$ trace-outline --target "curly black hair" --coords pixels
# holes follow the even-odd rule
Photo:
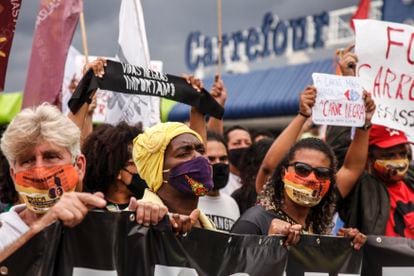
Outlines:
[[[235,199],[239,206],[240,212],[243,213],[249,208],[253,206],[256,202],[257,195],[255,186],[256,178],[258,172],[261,164],[267,152],[271,146],[274,140],[267,138],[263,138],[263,139],[253,143],[246,151],[242,158],[241,157],[240,168],[241,188],[235,191],[231,196]]]
[[[273,140],[269,138],[263,138],[261,141],[255,142],[247,149],[245,153],[241,159],[240,168],[240,176],[242,185],[242,189],[246,191],[251,187],[255,187],[256,177],[262,162],[267,152],[271,146],[273,142]]]
[[[273,201],[274,199],[275,208],[280,209],[284,203],[284,184],[282,180],[284,170],[288,167],[288,165],[294,158],[297,151],[303,149],[310,149],[322,152],[330,159],[330,168],[333,172],[330,180],[331,184],[327,193],[318,205],[311,208],[305,224],[316,234],[327,234],[333,226],[332,221],[335,209],[335,197],[334,188],[336,185],[336,174],[337,160],[331,148],[322,140],[315,138],[307,138],[299,141],[293,146],[283,160],[276,169],[271,181],[275,191]]]
[[[120,171],[126,164],[131,157],[131,147],[133,140],[138,134],[142,133],[142,128],[141,124],[134,126],[129,126],[126,122],[122,122],[115,126],[108,124],[103,124],[97,127],[88,137],[85,141],[82,147],[82,152],[86,158],[86,170],[84,180],[84,190],[90,192],[100,191],[106,194],[110,185],[116,181],[116,178]]]
[[[18,202],[19,198],[12,179],[10,175],[10,167],[8,161],[0,149],[0,202],[10,204],[14,204]],[[4,126],[0,126],[0,139],[7,127],[7,125],[2,125]]]
[[[9,164],[6,158],[0,150],[0,202],[10,204],[14,204],[18,202],[19,198],[12,179],[10,175],[10,169]]]

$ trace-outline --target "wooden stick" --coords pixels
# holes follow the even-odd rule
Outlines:
[[[222,2],[221,0],[217,0],[217,18],[218,36],[218,61],[217,74],[220,75],[221,75],[222,57]]]
[[[85,25],[84,14],[82,10],[80,13],[80,24],[82,36],[83,52],[84,50],[85,62],[86,64],[89,63],[88,56],[88,49],[87,40],[86,29]]]

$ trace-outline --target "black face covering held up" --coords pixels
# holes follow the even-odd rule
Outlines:
[[[214,190],[218,190],[224,188],[226,185],[228,181],[229,177],[229,165],[224,163],[217,163],[213,165],[212,166],[213,170],[213,174]]]
[[[230,163],[238,169],[240,170],[241,161],[244,155],[248,148],[239,148],[235,149],[229,150],[229,157]]]

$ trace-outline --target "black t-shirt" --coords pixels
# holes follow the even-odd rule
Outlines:
[[[278,218],[276,219],[286,220],[280,213],[272,211],[267,211],[261,206],[254,206],[246,211],[235,223],[232,228],[231,233],[243,234],[268,235],[268,230],[273,219]]]

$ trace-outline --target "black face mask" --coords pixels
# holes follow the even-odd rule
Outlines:
[[[224,163],[217,163],[213,165],[212,164],[213,172],[213,180],[214,186],[213,190],[217,190],[221,189],[225,187],[228,181],[229,177],[229,165]]]
[[[136,198],[136,199],[140,199],[143,197],[145,189],[148,188],[148,187],[145,181],[137,174],[131,173],[128,171],[132,176],[132,178],[131,182],[127,187],[133,194]]]
[[[229,150],[229,157],[230,163],[238,169],[240,170],[241,160],[248,148],[247,147],[245,148],[241,148],[233,149]]]

